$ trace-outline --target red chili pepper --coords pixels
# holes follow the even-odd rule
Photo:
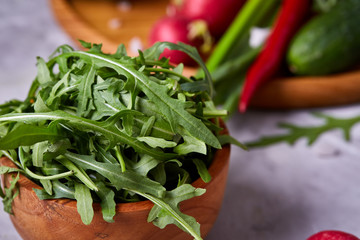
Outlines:
[[[252,96],[259,86],[271,78],[279,68],[283,59],[285,52],[290,41],[305,18],[310,8],[310,0],[284,0],[282,7],[272,32],[266,42],[264,48],[250,68],[246,75],[245,81],[245,85],[243,89],[239,103],[239,112],[245,112]]]

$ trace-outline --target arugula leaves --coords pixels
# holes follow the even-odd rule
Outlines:
[[[126,83],[136,85],[134,91],[141,90],[149,99],[151,101],[157,105],[160,111],[175,131],[181,126],[190,132],[195,137],[199,138],[209,145],[216,148],[221,148],[220,144],[214,135],[200,122],[202,121],[189,114],[184,108],[185,106],[183,102],[173,98],[167,95],[168,88],[153,81],[150,78],[140,71],[136,70],[132,65],[127,62],[107,57],[101,53],[79,52],[74,52],[61,55],[56,58],[62,57],[66,58],[73,57],[78,57],[86,62],[94,65],[98,68],[106,67],[114,70],[118,74],[126,77],[128,82]],[[146,57],[146,52],[144,54]]]
[[[47,140],[55,140],[63,137],[58,133],[56,126],[52,124],[47,127],[41,126],[35,126],[31,125],[23,124],[14,129],[5,136],[0,139],[0,150],[12,149],[16,148],[21,145],[22,146],[27,146],[31,145]]]
[[[181,213],[178,206],[180,202],[194,197],[199,196],[205,193],[205,189],[196,189],[188,184],[184,184],[179,187],[171,191],[167,192],[165,197],[161,199],[145,194],[130,190],[147,198],[155,204],[149,214],[148,218],[148,222],[153,222],[157,227],[163,228],[167,225],[171,223],[176,225],[182,229],[189,232],[195,239],[202,239],[200,235],[200,224],[196,222],[194,218],[188,215]]]
[[[318,113],[314,113],[314,116],[325,119],[325,124],[318,126],[312,126],[308,127],[296,126],[291,124],[283,123],[278,126],[288,129],[290,133],[280,135],[272,136],[267,136],[260,139],[256,141],[245,144],[249,147],[261,147],[276,144],[281,142],[285,142],[292,145],[301,138],[307,138],[309,145],[313,144],[322,134],[328,131],[335,129],[339,129],[343,131],[345,140],[350,141],[350,131],[352,127],[356,124],[360,122],[360,115],[352,118],[345,118],[345,119],[333,117]]]
[[[93,199],[92,200],[90,189],[88,188],[83,184],[75,182],[75,192],[74,196],[77,201],[77,209],[81,217],[83,223],[87,225],[89,225],[90,224],[92,220],[94,215],[94,211],[92,207]]]
[[[105,136],[109,140],[109,144],[113,145],[117,142],[129,145],[139,152],[148,154],[161,159],[169,159],[175,157],[175,155],[171,153],[165,153],[156,149],[151,148],[128,135],[118,127],[115,124],[120,116],[124,114],[124,112],[128,113],[130,111],[120,111],[115,115],[102,122],[98,122],[75,116],[59,110],[47,113],[17,113],[0,116],[0,122],[8,121],[19,122],[36,123],[40,121],[65,121],[64,125],[68,125],[69,127],[73,127],[81,131],[89,132],[96,132]],[[26,137],[29,135],[30,144],[40,141],[27,131],[22,132],[18,131],[17,134],[10,134],[10,133],[0,140],[0,149],[5,148],[5,149],[18,147],[20,144],[25,145],[29,144],[26,142],[22,142],[21,136]],[[34,134],[42,141],[47,139],[49,136],[59,138],[58,134],[49,131],[44,137],[41,133],[46,130],[42,127],[35,127],[30,131],[31,126],[22,125],[28,129],[29,127],[30,133],[35,132]],[[12,144],[10,148],[6,145],[9,141]],[[4,148],[2,142],[4,142]]]
[[[12,202],[19,193],[19,189],[16,189],[16,184],[19,179],[20,176],[19,173],[15,176],[17,177],[12,177],[12,180],[10,180],[10,186],[6,188],[4,188],[4,193],[2,189],[2,187],[0,190],[0,197],[3,198],[4,211],[10,214],[12,214]],[[2,174],[4,174],[6,172],[16,172],[16,170],[12,169],[2,166],[1,169]],[[0,183],[0,188],[1,186],[1,184]]]
[[[60,46],[51,56],[48,62],[39,57],[37,61],[38,73],[24,101],[12,101],[0,106],[0,150],[16,164],[24,174],[44,188],[34,190],[40,199],[49,199],[62,198],[76,199],[78,211],[84,224],[90,224],[94,214],[92,207],[93,201],[101,204],[104,221],[113,222],[116,203],[123,202],[130,202],[148,199],[155,203],[148,220],[162,228],[169,224],[175,224],[190,234],[196,239],[201,239],[199,225],[194,218],[181,213],[178,205],[181,201],[204,194],[204,190],[194,188],[188,184],[191,180],[200,177],[207,183],[211,178],[207,169],[212,160],[213,152],[231,139],[217,136],[220,129],[216,121],[210,119],[226,116],[226,111],[216,109],[212,101],[213,89],[211,77],[195,48],[182,44],[158,43],[143,52],[139,52],[139,57],[128,57],[122,44],[114,54],[106,54],[101,51],[101,44],[92,44],[81,41],[88,51],[74,51],[69,45]],[[180,50],[191,56],[204,69],[204,78],[188,78],[182,75],[183,66],[172,67],[167,59],[158,59],[164,48]],[[17,177],[10,187],[0,194],[4,199],[6,210],[10,211]],[[1,167],[0,174],[6,174],[15,170]]]

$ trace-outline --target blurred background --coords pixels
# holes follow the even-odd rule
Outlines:
[[[360,236],[360,173],[360,124],[351,128],[351,141],[345,141],[341,130],[333,130],[322,134],[313,145],[308,146],[306,139],[301,139],[291,146],[284,142],[264,147],[251,148],[248,152],[232,146],[231,160],[227,187],[222,209],[216,223],[206,239],[211,240],[251,239],[258,240],[303,240],[318,231],[329,229],[341,230]],[[40,56],[46,59],[59,45],[67,43],[79,49],[78,43],[73,39],[89,36],[82,40],[103,42],[106,50],[111,51],[116,44],[123,41],[131,51],[148,46],[147,38],[155,21],[166,13],[166,1],[128,1],[124,2],[90,1],[89,8],[93,15],[87,16],[84,11],[74,11],[83,19],[80,25],[68,19],[61,19],[59,15],[68,16],[66,5],[78,9],[88,1],[42,0],[2,0],[0,10],[0,103],[16,98],[23,100],[36,74],[36,57]],[[287,130],[279,128],[278,124],[284,122],[302,126],[318,126],[324,124],[324,119],[313,117],[312,112],[320,112],[334,117],[348,118],[360,115],[360,105],[354,102],[345,105],[299,109],[249,108],[246,113],[241,114],[236,110],[227,122],[231,135],[243,143],[258,141],[261,137],[288,133]],[[0,239],[20,239],[5,212],[0,211]],[[137,17],[131,16],[136,4],[143,4],[149,9],[156,6],[158,10],[153,12],[148,11]],[[100,13],[101,2],[107,2],[104,7],[117,6],[108,13]],[[78,31],[83,31],[81,26],[88,28],[88,32],[76,35]],[[127,29],[126,35],[122,40],[121,29]]]

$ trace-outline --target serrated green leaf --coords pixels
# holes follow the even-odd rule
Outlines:
[[[172,141],[168,141],[161,138],[157,138],[148,136],[145,137],[137,137],[137,141],[138,140],[147,144],[151,147],[154,148],[160,147],[163,148],[169,148],[174,147],[178,144]]]
[[[74,49],[70,46],[66,44],[63,44],[56,48],[54,52],[50,55],[50,58],[54,58],[55,56],[59,54],[66,53],[74,51]],[[64,70],[68,68],[67,67],[65,68],[60,68],[60,71],[66,72],[68,70]]]
[[[40,84],[42,86],[47,86],[52,80],[51,75],[50,77],[50,72],[48,68],[46,63],[43,58],[39,57],[37,59],[37,69],[38,71],[37,76],[37,80]]]
[[[129,136],[133,136],[134,117],[132,116],[134,115],[128,115],[124,116],[123,121],[123,125],[122,123],[124,130],[124,132]]]
[[[15,157],[10,158],[13,162],[17,160],[15,159],[19,159],[20,163],[20,164],[24,170],[26,168],[27,162],[31,160],[31,156],[30,154],[25,147],[19,147],[18,150],[18,155],[15,155]],[[14,150],[9,150],[15,152],[17,152]]]
[[[57,129],[56,125],[51,125],[47,127],[42,127],[33,125],[23,124],[14,129],[6,135],[0,139],[0,149],[3,150],[10,149],[14,149],[20,146],[29,146],[34,144],[38,142],[46,141],[46,140],[50,141],[54,141],[63,138],[63,136]]]
[[[154,180],[162,185],[165,185],[167,179],[166,174],[165,167],[165,163],[159,163],[156,167],[151,170],[150,171],[151,175],[152,175]]]
[[[103,182],[97,182],[96,184],[99,190],[96,193],[99,197],[101,199],[101,203],[100,201],[103,217],[104,220],[111,223],[114,222],[113,217],[114,217],[116,213],[115,208],[116,210],[116,203],[114,199],[115,195],[115,194],[111,189],[107,188]]]
[[[44,175],[48,176],[55,175],[65,172],[68,170],[65,166],[59,163],[51,161],[46,161],[43,166],[42,168],[41,166],[41,172],[45,174]]]
[[[75,182],[75,193],[74,195],[77,202],[77,210],[81,217],[83,223],[87,225],[89,225],[92,221],[94,214],[93,205],[92,207],[93,201],[89,188],[88,188],[83,184]]]
[[[53,105],[53,103],[57,101],[61,96],[67,92],[68,91],[64,91],[64,89],[68,89],[68,81],[71,71],[72,70],[68,71],[64,74],[64,75],[51,89],[49,96],[46,100],[46,105],[49,106]],[[40,112],[36,110],[35,108],[35,112]],[[43,112],[48,112],[46,111],[40,111]],[[63,88],[61,89],[60,87],[62,86]],[[45,110],[45,107],[44,108]]]
[[[38,95],[34,104],[34,108],[35,112],[48,112],[52,110],[46,105],[44,101],[40,95]]]
[[[180,86],[183,91],[191,92],[208,91],[209,91],[209,86],[206,80],[201,80],[203,81],[187,82],[180,85]]]
[[[77,115],[80,116],[87,116],[90,112],[90,111],[94,109],[92,86],[94,84],[95,78],[96,70],[94,65],[91,65],[85,75],[83,76],[79,86],[78,102]]]
[[[83,40],[79,39],[78,41],[79,41],[81,45],[85,48],[90,49],[92,45],[90,42],[87,42]]]
[[[175,152],[181,155],[185,155],[192,152],[195,152],[206,155],[207,151],[207,149],[205,143],[196,138],[191,136],[185,135],[184,137],[183,135],[184,143],[180,144],[174,148],[174,152]]]
[[[139,136],[142,137],[150,135],[151,131],[156,119],[155,116],[151,116],[142,126]]]
[[[13,175],[12,178],[10,181],[10,186],[6,188],[4,188],[4,193],[2,194],[3,200],[4,211],[10,214],[12,214],[12,204],[13,200],[17,197],[19,193],[19,189],[16,186],[17,183],[20,177],[20,174],[18,173],[15,178]],[[0,191],[2,191],[1,188]]]
[[[346,119],[336,118],[322,114],[313,114],[316,116],[324,119],[325,121],[324,125],[316,126],[304,127],[296,126],[291,124],[283,123],[278,126],[288,129],[290,133],[279,135],[269,136],[263,137],[257,141],[246,143],[246,146],[251,147],[261,147],[276,144],[281,142],[285,142],[292,145],[297,141],[302,138],[307,138],[309,145],[313,144],[321,135],[331,130],[335,129],[339,129],[343,131],[345,140],[350,140],[350,131],[352,127],[356,124],[360,122],[360,117],[355,117]]]
[[[42,142],[39,142],[35,144],[34,143],[32,157],[33,165],[37,167],[42,167],[43,165],[43,157],[46,150],[48,146],[48,142],[46,141]]]
[[[86,131],[86,130],[98,132],[104,135],[110,140],[114,142],[120,142],[131,146],[140,153],[144,153],[160,159],[171,159],[176,157],[176,154],[167,153],[154,149],[148,147],[144,144],[131,137],[128,136],[121,131],[113,124],[112,119],[102,122],[98,122],[75,116],[59,110],[48,113],[32,113],[12,114],[8,114],[0,116],[0,122],[9,121],[17,122],[18,121],[22,122],[35,123],[47,120],[60,120],[66,121],[66,124],[77,128]],[[29,125],[25,125],[30,131],[25,135],[30,138],[26,143],[29,145],[39,141],[50,140],[48,135],[49,130],[44,130],[40,127],[35,127],[33,128]],[[17,133],[10,137],[17,140],[18,145],[14,144],[14,140],[9,142],[5,137],[0,140],[0,149],[2,149],[2,141],[7,140],[5,143],[8,144],[4,149],[13,149],[8,146],[14,146],[15,149],[20,144],[24,145],[24,138],[21,138]],[[40,128],[39,132],[43,131],[48,134],[40,135],[36,130]],[[118,115],[125,114],[128,112],[119,112]],[[31,130],[36,133],[30,135]]]
[[[97,152],[96,159],[100,160],[101,158],[102,162],[108,163],[117,164],[118,164],[118,162],[115,158],[111,153],[107,151],[99,145],[96,146],[96,147],[98,151]]]
[[[183,170],[182,173],[183,174],[179,174],[179,178],[177,186],[178,187],[185,184],[191,184],[192,181],[191,180],[190,174],[185,170],[181,169]]]
[[[164,116],[169,119],[169,122],[175,130],[179,125],[183,127],[195,137],[199,138],[209,145],[217,148],[221,148],[221,146],[212,132],[198,119],[194,117],[185,110],[182,102],[168,96],[166,92],[166,87],[160,85],[148,79],[146,75],[136,70],[131,66],[129,64],[107,58],[101,55],[88,52],[73,52],[70,54],[65,54],[61,57],[67,57],[74,56],[79,57],[88,62],[95,64],[99,67],[107,67],[112,68],[120,74],[128,75],[128,79],[136,79],[136,84],[148,97],[152,101],[156,103]],[[183,48],[188,50],[191,54],[195,54],[191,48],[189,51],[188,47],[182,46]]]
[[[147,176],[148,172],[150,171],[160,164],[163,161],[160,161],[148,155],[145,155],[141,157],[140,161],[132,165],[132,169],[136,172],[140,174],[140,175]],[[161,182],[159,183],[163,185],[163,183]]]
[[[6,174],[7,173],[22,172],[22,170],[17,168],[14,168],[6,166],[0,166],[0,175]]]
[[[221,144],[222,145],[228,144],[232,144],[241,148],[245,150],[247,150],[247,147],[243,144],[231,136],[226,134],[222,135],[219,135],[218,137],[219,141]]]
[[[43,179],[40,180],[40,181],[46,192],[47,193],[50,195],[54,194],[53,193],[52,189],[52,185],[51,180]]]
[[[54,194],[50,195],[43,189],[33,189],[40,200],[51,199],[58,199],[62,198],[75,199],[74,195],[75,193],[74,189],[70,188],[57,180],[53,181],[52,182],[52,187],[53,193]]]
[[[127,56],[127,52],[124,44],[120,44],[117,49],[116,53],[112,55],[113,57],[117,58],[121,58],[125,56]]]
[[[151,194],[155,196],[162,197],[166,189],[158,183],[138,174],[134,172],[128,171],[122,172],[121,168],[119,164],[114,164],[97,162],[93,156],[87,156],[71,153],[69,152],[65,154],[67,158],[77,165],[86,170],[89,169],[97,172],[108,179],[118,190],[122,188],[129,188],[134,189],[138,191]]]
[[[209,173],[206,164],[201,160],[196,158],[192,160],[193,162],[196,166],[198,172],[201,178],[205,183],[209,183],[211,180],[211,175]]]
[[[200,226],[193,217],[184,214],[180,212],[179,207],[180,202],[194,197],[199,196],[205,193],[204,189],[195,188],[189,184],[185,184],[169,192],[166,192],[165,198],[159,199],[147,194],[143,194],[136,191],[130,190],[152,201],[155,205],[150,212],[148,217],[148,221],[161,228],[163,228],[169,224],[174,224],[190,234],[196,239],[202,239],[200,235]]]
[[[86,185],[89,189],[97,191],[98,190],[95,184],[85,171],[81,168],[80,168],[67,159],[65,158],[58,158],[57,161],[63,165],[68,169],[74,172],[74,174],[82,183]]]
[[[178,42],[177,44],[169,42],[158,42],[153,45],[153,46],[149,48],[144,51],[144,55],[145,59],[154,60],[154,59],[158,59],[159,57],[166,48],[172,50],[179,50],[186,53],[188,55],[200,65],[205,74],[205,80],[207,81],[209,88],[209,93],[212,98],[213,94],[213,90],[212,79],[210,74],[201,57],[195,47],[190,46],[185,44],[181,42]]]
[[[66,151],[67,150],[71,148],[71,144],[69,139],[65,138],[66,139],[61,139],[52,143],[53,144],[48,145],[45,152],[44,153],[43,160],[46,161],[54,159],[58,156],[64,154]]]

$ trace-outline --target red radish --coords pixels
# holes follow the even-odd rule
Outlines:
[[[166,41],[176,43],[181,42],[197,47],[200,51],[200,53],[205,53],[209,51],[211,47],[211,38],[206,28],[202,22],[196,21],[190,21],[189,19],[182,16],[177,16],[173,17],[165,17],[156,22],[151,31],[149,40],[151,45],[158,41]],[[183,63],[186,65],[193,65],[196,63],[188,55],[182,52],[177,50],[173,50],[165,49],[160,57],[165,57],[170,58],[170,62],[177,64],[179,63]]]
[[[210,33],[216,38],[219,38],[224,33],[235,17],[242,6],[244,4],[245,0],[184,0],[171,0],[171,4],[169,5],[168,14],[171,15],[182,15],[193,20],[201,19],[207,22]]]
[[[311,236],[306,240],[358,240],[360,239],[355,236],[341,231],[331,230],[327,230],[329,231],[322,231]]]

